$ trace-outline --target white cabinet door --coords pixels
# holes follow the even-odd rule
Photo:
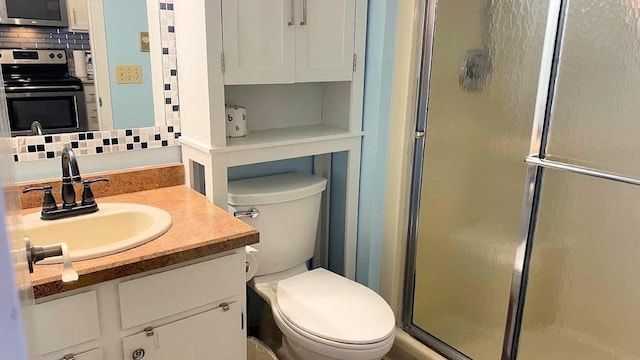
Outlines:
[[[243,320],[241,316],[240,305],[232,302],[227,309],[221,307],[155,328],[150,332],[144,332],[127,337],[123,339],[124,351],[124,359],[135,359],[134,353],[140,358],[146,360],[205,359],[210,360],[221,360],[244,359],[246,355],[245,333],[242,327]]]
[[[76,32],[89,32],[89,18],[87,0],[67,0],[68,16],[69,26],[69,30]]]
[[[297,0],[296,11],[299,15],[296,25],[296,82],[327,81],[348,81],[352,79],[353,67],[355,16],[355,0]]]
[[[225,84],[253,84],[290,83],[294,82],[295,44],[295,21],[292,9],[294,2],[290,0],[222,0],[224,64],[225,69],[224,78]]]

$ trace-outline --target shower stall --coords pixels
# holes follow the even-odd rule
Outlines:
[[[638,360],[640,356],[640,124],[640,1],[574,0],[427,0],[425,11],[422,71],[417,118],[403,319],[404,330],[450,359],[499,360]]]

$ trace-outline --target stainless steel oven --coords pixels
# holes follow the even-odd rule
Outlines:
[[[9,118],[12,136],[34,134],[32,128],[36,123],[43,133],[77,132],[87,130],[87,118],[83,87],[80,79],[69,76],[68,71],[65,52],[61,50],[20,50],[2,49],[0,54]]]
[[[5,24],[27,25],[38,26],[48,26],[67,27],[68,25],[66,4],[66,0],[0,0],[0,23]]]

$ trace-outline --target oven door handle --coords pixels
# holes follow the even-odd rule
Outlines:
[[[32,90],[48,91],[65,90],[81,90],[83,87],[76,85],[63,85],[61,86],[9,86],[4,89],[7,91],[11,91]]]

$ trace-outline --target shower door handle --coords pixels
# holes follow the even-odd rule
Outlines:
[[[617,182],[640,186],[640,179],[630,177],[596,169],[554,161],[552,160],[542,159],[536,155],[525,157],[525,162],[528,164],[544,168],[568,171],[574,173]]]

